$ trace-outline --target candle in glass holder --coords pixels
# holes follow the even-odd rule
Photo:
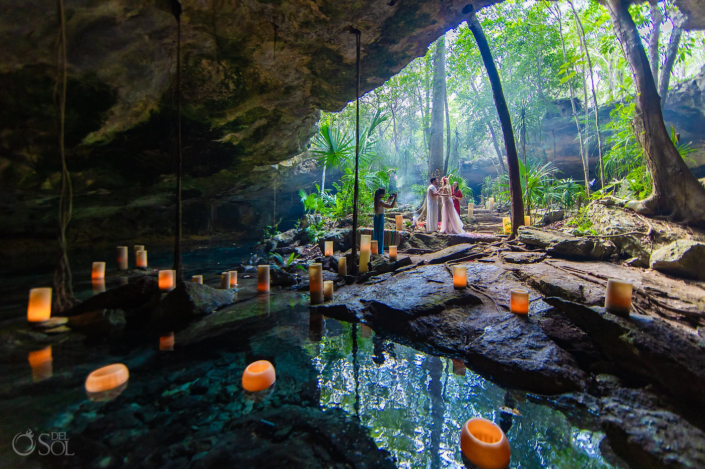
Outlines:
[[[158,279],[159,289],[163,292],[168,292],[173,290],[175,286],[175,270],[160,270],[158,273]]]
[[[632,302],[632,293],[633,287],[632,283],[622,281],[615,279],[608,279],[605,302],[605,308],[608,312],[624,317],[629,316]]]
[[[238,282],[237,271],[230,271],[230,288],[236,288],[238,284]]]
[[[145,246],[143,245],[134,245],[134,252],[137,253],[137,252],[145,250]]]
[[[471,217],[473,216],[474,210],[474,203],[469,203],[468,206],[468,216]]]
[[[325,241],[324,244],[324,255],[325,257],[329,257],[333,256],[334,252],[333,241]]]
[[[453,267],[453,283],[455,288],[459,289],[467,287],[467,270],[466,266],[461,266],[457,265]]]
[[[531,217],[529,216],[524,216],[524,225],[527,226],[531,226]]]
[[[511,218],[507,217],[503,217],[505,218],[502,218],[503,226],[503,230],[504,234],[511,234],[512,225],[511,224]]]
[[[42,322],[50,319],[51,313],[52,288],[46,287],[44,288],[35,288],[30,290],[27,317],[28,322]]]
[[[125,246],[117,246],[117,256],[118,270],[128,270],[128,248]]]
[[[270,292],[270,265],[258,265],[258,292]]]
[[[402,215],[395,215],[396,229],[398,231],[402,231],[403,227],[402,222]]]
[[[39,382],[52,377],[53,373],[53,368],[52,364],[53,360],[52,355],[52,347],[49,346],[43,349],[29,352],[28,356],[28,360],[32,370],[32,374],[33,382]]]
[[[396,262],[397,260],[397,246],[389,246],[389,258],[390,262]]]
[[[313,263],[309,265],[308,273],[309,271],[309,285],[311,304],[319,304],[323,302],[324,298],[324,288],[322,272],[322,264],[318,263]]]
[[[222,272],[221,275],[221,282],[220,289],[229,289],[231,281],[230,272]]]
[[[104,279],[92,279],[92,289],[94,294],[98,294],[106,291],[106,284]]]
[[[324,281],[324,301],[330,301],[333,299],[334,283],[333,281]]]
[[[136,252],[135,257],[136,257],[135,264],[137,268],[147,268],[148,263],[147,259],[147,251],[145,250],[141,250]]]
[[[359,272],[364,273],[368,272],[368,264],[370,260],[371,250],[371,235],[365,235],[361,235],[360,248]]]
[[[203,284],[203,275],[196,275],[192,276],[192,282],[200,284]]]
[[[379,254],[378,241],[376,240],[372,240],[371,243],[371,254],[375,255]]]
[[[175,343],[175,338],[173,332],[159,338],[159,351],[172,351],[174,347]]]
[[[129,372],[127,367],[123,364],[113,364],[98,369],[89,374],[86,380],[85,385],[86,391],[90,393],[98,393],[114,389],[126,383],[129,378]]]
[[[338,259],[338,273],[341,277],[347,275],[347,269],[346,258],[342,257]]]
[[[94,262],[92,265],[92,272],[91,277],[93,280],[100,279],[104,279],[105,277],[105,273],[106,263],[104,262]]]
[[[510,311],[515,314],[522,315],[527,315],[529,311],[529,294],[528,290],[524,289],[512,289],[510,293]]]

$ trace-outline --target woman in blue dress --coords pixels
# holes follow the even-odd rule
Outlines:
[[[373,240],[377,240],[378,244],[378,248],[380,255],[384,250],[384,225],[385,209],[395,207],[396,203],[397,194],[395,193],[388,198],[386,202],[383,199],[386,193],[385,188],[380,188],[375,191],[374,198],[374,223]]]

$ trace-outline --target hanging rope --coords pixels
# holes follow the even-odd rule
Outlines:
[[[358,216],[359,175],[359,111],[360,67],[361,33],[358,29],[351,29],[356,37],[356,134],[355,157],[355,172],[354,189],[353,212],[352,246],[352,257],[353,271],[357,270],[357,238]]]
[[[54,276],[54,307],[57,312],[64,311],[70,308],[75,302],[72,286],[72,276],[67,251],[66,230],[72,216],[72,185],[66,162],[65,147],[65,116],[67,81],[67,61],[65,16],[63,0],[57,0],[60,25],[60,34],[57,67],[58,71],[57,81],[61,86],[59,97],[59,119],[60,123],[59,136],[59,145],[62,170],[62,183],[59,207],[59,257]]]
[[[175,91],[177,106],[177,137],[176,160],[176,170],[177,182],[176,193],[177,197],[176,210],[175,244],[174,257],[174,267],[177,285],[181,285],[184,283],[183,274],[181,249],[182,227],[182,159],[181,136],[181,104],[180,81],[180,55],[181,25],[180,18],[182,11],[181,3],[177,0],[172,0],[172,12],[177,22],[177,56],[176,79]]]

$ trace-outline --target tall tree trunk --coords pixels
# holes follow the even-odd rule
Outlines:
[[[608,61],[608,78],[609,96],[610,102],[614,101],[614,85],[615,87],[614,78],[614,55],[610,54]]]
[[[589,196],[589,171],[583,155],[585,154],[584,147],[583,136],[581,127],[575,104],[575,95],[571,81],[568,80],[571,101],[572,111],[577,130],[582,163],[584,172],[586,195]],[[562,28],[562,16],[559,5],[556,5],[556,15],[559,27],[559,34],[561,39],[564,63],[568,62],[565,44],[565,40]]]
[[[182,233],[182,168],[181,119],[180,65],[181,65],[180,49],[181,37],[181,25],[180,18],[182,11],[181,3],[177,0],[172,0],[172,10],[177,22],[177,55],[176,78],[176,85],[175,89],[177,105],[177,134],[176,157],[176,176],[177,180],[176,195],[177,197],[176,210],[175,243],[174,254],[174,262],[175,278],[177,286],[184,284],[181,247]]]
[[[54,275],[54,308],[56,312],[66,311],[75,303],[72,286],[72,275],[68,258],[66,232],[67,227],[72,217],[72,184],[66,161],[65,146],[65,117],[67,89],[67,66],[66,33],[64,4],[63,0],[57,0],[59,22],[59,50],[57,68],[58,72],[57,78],[59,93],[59,118],[60,122],[59,137],[59,145],[61,165],[61,179],[62,183],[59,207],[59,232],[58,236],[59,256],[57,265]]]
[[[649,169],[652,175],[653,189],[651,196],[642,201],[631,201],[626,206],[642,214],[655,214],[666,215],[675,220],[699,226],[705,226],[705,189],[692,174],[671,140],[664,123],[660,100],[638,30],[628,10],[629,3],[622,0],[607,0],[606,4],[611,15],[613,28],[618,38],[633,72],[636,86],[636,113],[640,139],[646,155]]]
[[[520,113],[520,120],[521,118],[520,126],[520,145],[522,148],[522,161],[526,169],[527,160],[526,162],[526,140],[525,135],[526,131],[525,118],[525,108],[522,106]]]
[[[436,176],[443,170],[443,140],[445,88],[445,43],[443,36],[437,41],[434,62],[433,95],[433,105],[431,113],[430,148],[429,163],[428,170],[429,178]]]
[[[490,119],[486,114],[483,107],[482,112],[486,126],[490,133],[492,141],[501,169],[502,173],[506,173],[507,171],[504,163],[504,159],[499,147],[494,129]],[[473,79],[469,80],[470,84],[475,96],[478,101],[480,100],[480,96],[478,91],[475,85]]]
[[[588,48],[582,23],[572,1],[568,1],[574,14],[582,48],[587,60],[590,80],[591,84],[591,92],[595,116],[596,133],[598,145],[598,153],[600,172],[601,188],[604,188],[605,184],[604,175],[604,167],[602,149],[599,115],[599,109],[596,97],[595,85],[594,80],[592,63]],[[660,12],[657,7],[656,9]]]
[[[396,115],[395,111],[396,103],[396,98],[395,101],[394,106],[391,106],[392,115],[393,119],[393,134],[396,160],[399,161],[400,159],[399,149],[398,142],[398,137],[396,121]]]
[[[583,92],[584,96],[583,104],[585,113],[585,123],[584,130],[585,134],[584,157],[584,170],[586,181],[586,187],[587,195],[589,196],[589,147],[589,106],[587,92],[587,75],[585,62],[583,62],[582,67]]]
[[[445,113],[446,123],[446,136],[447,134],[446,143],[446,155],[443,174],[446,175],[448,174],[448,169],[451,152],[451,131],[449,117],[449,112],[447,96],[447,89],[445,89],[444,98]],[[444,77],[444,83],[445,81],[445,75]]]
[[[500,78],[493,59],[492,54],[481,25],[474,12],[472,6],[468,5],[463,9],[463,13],[469,13],[467,23],[477,42],[492,88],[496,107],[503,132],[507,156],[507,161],[509,180],[509,186],[511,202],[512,236],[516,238],[518,227],[524,225],[523,204],[521,188],[518,156],[509,112],[503,92]]]
[[[651,65],[651,69],[655,84],[658,83],[659,62],[659,42],[661,25],[663,21],[663,16],[658,5],[658,0],[649,0],[650,11],[653,24],[653,29],[649,39],[649,57]]]
[[[352,240],[352,247],[351,251],[352,261],[352,270],[355,274],[358,270],[357,263],[357,238],[358,216],[359,180],[359,145],[360,141],[359,128],[359,107],[360,69],[361,47],[361,32],[358,30],[353,30],[356,37],[356,117],[355,146],[355,172],[354,189],[353,212],[353,225],[351,234]]]
[[[320,191],[321,195],[324,192],[325,188],[326,173],[327,165],[324,163],[322,174],[322,177]]]
[[[682,16],[673,20],[674,25],[667,50],[666,59],[661,74],[661,79],[659,89],[659,93],[662,100],[661,104],[662,108],[665,108],[667,102],[670,79],[674,64],[678,54],[679,45],[683,31],[681,28],[681,22]]]

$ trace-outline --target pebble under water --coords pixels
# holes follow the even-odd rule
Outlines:
[[[0,366],[4,378],[0,388],[0,456],[3,467],[340,467],[396,467],[410,468],[471,467],[460,454],[460,428],[467,419],[480,416],[496,422],[506,431],[512,449],[511,468],[612,468],[609,448],[600,447],[604,436],[588,419],[569,418],[548,399],[502,388],[465,367],[461,361],[430,355],[376,333],[365,325],[347,323],[308,313],[308,294],[279,289],[266,296],[256,295],[254,279],[242,279],[236,304],[176,332],[174,351],[160,352],[158,337],[126,330],[90,342],[71,334],[53,347],[52,377],[34,383],[26,351],[4,354]],[[131,374],[126,389],[113,400],[102,402],[89,401],[84,389],[85,377],[95,368],[117,362],[126,364]],[[36,435],[62,431],[72,455],[41,456],[38,447],[29,457],[18,456],[12,448],[13,437],[29,429]],[[277,382],[268,390],[251,394],[242,390],[241,377],[246,364],[259,359],[270,360],[276,368]],[[203,272],[196,255],[187,262],[188,274]],[[214,286],[218,281],[214,273],[205,282]],[[83,283],[83,296],[91,294]]]

